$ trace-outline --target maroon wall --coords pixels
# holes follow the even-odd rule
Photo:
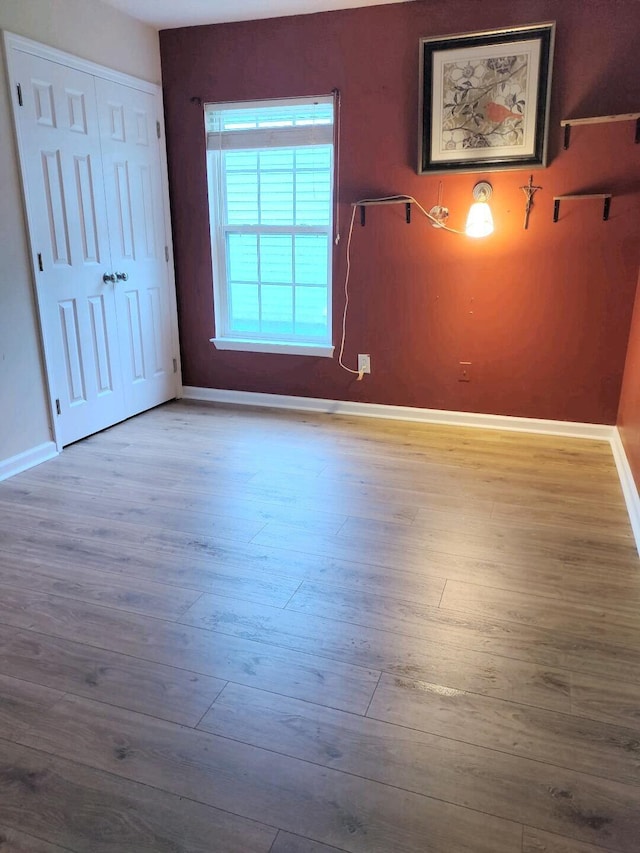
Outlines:
[[[623,381],[618,418],[618,426],[627,457],[634,476],[637,487],[640,491],[640,277],[639,275],[637,292]]]
[[[407,3],[295,17],[164,31],[161,36],[184,382],[188,385],[578,421],[615,423],[639,264],[640,156],[632,122],[574,128],[570,150],[562,151],[560,118],[636,111],[640,104],[640,76],[637,67],[640,4],[635,0],[419,0]],[[359,383],[330,359],[217,351],[209,341],[214,333],[203,110],[191,100],[226,101],[328,93],[336,86],[342,93],[341,177],[340,196],[343,239],[334,261],[334,343],[339,343],[346,229],[352,200],[388,194],[413,194],[428,210],[436,201],[440,179],[452,226],[462,227],[475,181],[490,177],[496,233],[482,242],[437,231],[421,216],[406,226],[401,208],[370,209],[366,227],[355,229],[346,361],[353,366],[358,352],[370,352],[373,374]],[[548,21],[558,21],[550,125],[550,166],[534,172],[534,182],[540,185],[528,232],[522,229],[526,171],[430,176],[416,175],[418,107],[418,41],[423,37]],[[558,224],[552,222],[553,195],[611,190],[614,194],[609,222],[603,223],[598,201],[564,203]],[[472,361],[470,383],[458,381],[459,361]]]

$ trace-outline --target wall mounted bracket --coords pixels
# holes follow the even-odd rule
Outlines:
[[[393,204],[405,204],[405,218],[408,225],[411,221],[411,204],[415,202],[411,197],[400,195],[378,200],[379,199],[361,200],[354,205],[360,208],[360,222],[361,226],[365,226],[366,222],[366,206]]]
[[[571,132],[571,127],[575,125],[600,124],[623,121],[635,121],[635,143],[640,143],[640,112],[629,113],[613,115],[571,119],[562,120],[560,124],[564,129],[564,140],[563,147],[565,150],[569,148]]]
[[[597,193],[589,194],[586,193],[582,194],[574,194],[558,196],[554,196],[554,206],[553,221],[557,222],[559,218],[560,206],[561,201],[572,200],[603,199],[603,221],[607,221],[609,216],[612,193]]]

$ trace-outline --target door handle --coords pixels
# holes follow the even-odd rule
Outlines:
[[[105,284],[110,283],[115,283],[116,281],[116,276],[113,274],[104,273],[102,279]]]
[[[127,273],[121,273],[115,272],[115,276],[118,281],[127,281],[129,277]]]

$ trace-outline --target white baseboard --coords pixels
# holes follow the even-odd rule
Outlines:
[[[483,414],[345,401],[230,390],[214,389],[184,386],[183,399],[331,414],[389,419],[436,424],[495,429],[609,441],[616,430],[614,426]]]
[[[58,451],[55,442],[46,442],[14,456],[0,461],[0,481],[9,478],[43,462],[47,461],[58,455]]]
[[[638,552],[640,555],[640,498],[635,482],[618,429],[615,429],[614,434],[611,439],[611,446],[627,509]]]

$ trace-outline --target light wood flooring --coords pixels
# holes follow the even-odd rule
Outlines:
[[[58,458],[0,484],[0,852],[5,853],[467,853],[636,853],[640,850],[640,568],[609,446],[605,443],[500,432],[172,403],[70,447]]]

